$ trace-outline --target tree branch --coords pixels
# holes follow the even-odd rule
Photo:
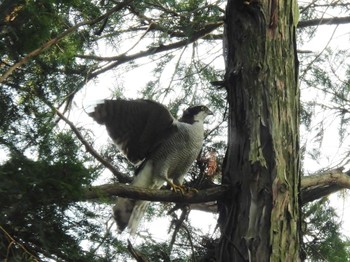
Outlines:
[[[217,213],[218,209],[217,206],[217,202],[215,201],[210,201],[212,202],[198,203],[194,203],[190,205],[190,209],[193,210],[197,210],[206,212],[211,213]]]
[[[350,177],[349,173],[342,172],[342,168],[331,170],[320,174],[309,176],[303,177],[301,181],[301,199],[303,205],[307,203],[315,200],[325,196],[343,189],[350,189]]]
[[[223,186],[218,186],[211,188],[203,190],[199,190],[198,192],[190,191],[183,194],[179,192],[174,192],[169,190],[151,189],[116,183],[117,184],[106,184],[92,187],[87,190],[81,200],[90,200],[97,199],[102,197],[106,197],[117,196],[140,200],[157,201],[164,202],[187,203],[198,203],[215,201],[224,197],[225,193],[228,192],[228,188]]]
[[[116,61],[100,69],[93,72],[88,76],[87,80],[91,80],[98,75],[107,71],[124,63],[140,58],[174,49],[183,47],[194,42],[202,37],[203,37],[222,25],[224,23],[221,21],[219,22],[205,25],[205,27],[198,31],[188,38],[177,42],[166,45],[161,45],[154,47],[148,49],[135,54],[129,55],[123,54],[111,57],[84,56],[79,56],[79,58],[92,59],[100,61]]]
[[[131,243],[129,239],[127,240],[128,244],[127,247],[131,255],[135,258],[137,262],[149,262],[149,260],[140,252],[135,249],[134,248]]]
[[[210,202],[210,208],[197,205],[193,205],[194,210],[195,209],[213,212],[216,208],[216,201],[225,197],[226,194],[230,189],[224,186],[216,186],[208,189],[200,190],[197,192],[190,191],[183,194],[167,190],[158,190],[138,187],[117,183],[119,184],[106,184],[92,187],[87,189],[81,200],[92,200],[104,197],[118,196],[141,200],[182,203],[194,204]],[[327,172],[302,178],[301,183],[301,197],[302,205],[343,189],[350,189],[350,174],[341,172],[341,169],[336,169]]]
[[[56,37],[50,40],[38,48],[28,54],[18,62],[13,65],[1,76],[0,77],[0,83],[1,83],[6,80],[8,76],[10,76],[13,72],[15,70],[26,63],[31,59],[39,55],[45,51],[53,45],[57,43],[65,37],[70,34],[74,32],[79,28],[83,26],[90,25],[97,23],[108,17],[115,12],[119,11],[126,6],[132,2],[134,0],[126,0],[108,11],[104,14],[94,19],[76,24],[76,25],[71,27],[60,34]]]
[[[120,172],[109,162],[102,157],[89,143],[85,140],[83,136],[71,121],[66,118],[60,111],[48,103],[46,103],[64,122],[68,124],[71,129],[75,134],[80,141],[85,147],[86,151],[88,152],[97,160],[103,165],[111,171],[118,179],[121,183],[126,183],[131,181],[130,177],[129,177],[124,174]]]
[[[328,18],[314,19],[302,21],[299,21],[299,22],[297,26],[299,28],[303,28],[312,26],[327,25],[336,25],[350,23],[350,16],[346,17],[340,17]]]

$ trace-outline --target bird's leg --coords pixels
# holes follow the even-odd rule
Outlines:
[[[173,181],[173,183],[177,185],[181,185],[182,189],[188,193],[190,192],[197,193],[198,193],[198,190],[196,188],[190,187],[183,185],[183,175],[182,177],[180,176],[178,177],[176,177]]]

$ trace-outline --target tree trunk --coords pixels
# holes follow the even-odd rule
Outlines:
[[[225,84],[228,92],[229,116],[228,146],[223,169],[223,184],[228,184],[231,188],[224,201],[219,202],[219,223],[222,234],[218,249],[218,261],[299,261],[299,193],[300,181],[299,150],[299,109],[298,68],[295,40],[295,30],[298,18],[297,3],[292,0],[246,1],[228,0],[226,12],[224,46],[226,69]]]

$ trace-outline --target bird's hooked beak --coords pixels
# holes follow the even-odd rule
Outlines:
[[[208,116],[210,115],[214,115],[212,111],[208,108],[207,108],[206,112]]]
[[[205,111],[207,118],[206,116],[206,120],[205,122],[209,123],[207,122],[212,122],[213,120],[214,113],[208,108],[207,107]]]

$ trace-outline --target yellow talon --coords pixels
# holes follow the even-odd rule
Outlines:
[[[186,189],[185,187],[181,185],[177,185],[173,183],[169,183],[174,192],[180,192],[181,194],[185,194],[184,193]]]
[[[198,192],[198,190],[194,188],[187,187],[183,185],[177,185],[172,182],[173,181],[167,180],[168,183],[173,190],[175,192],[179,192],[183,195],[184,193],[188,193],[188,192],[192,191],[196,193]]]

